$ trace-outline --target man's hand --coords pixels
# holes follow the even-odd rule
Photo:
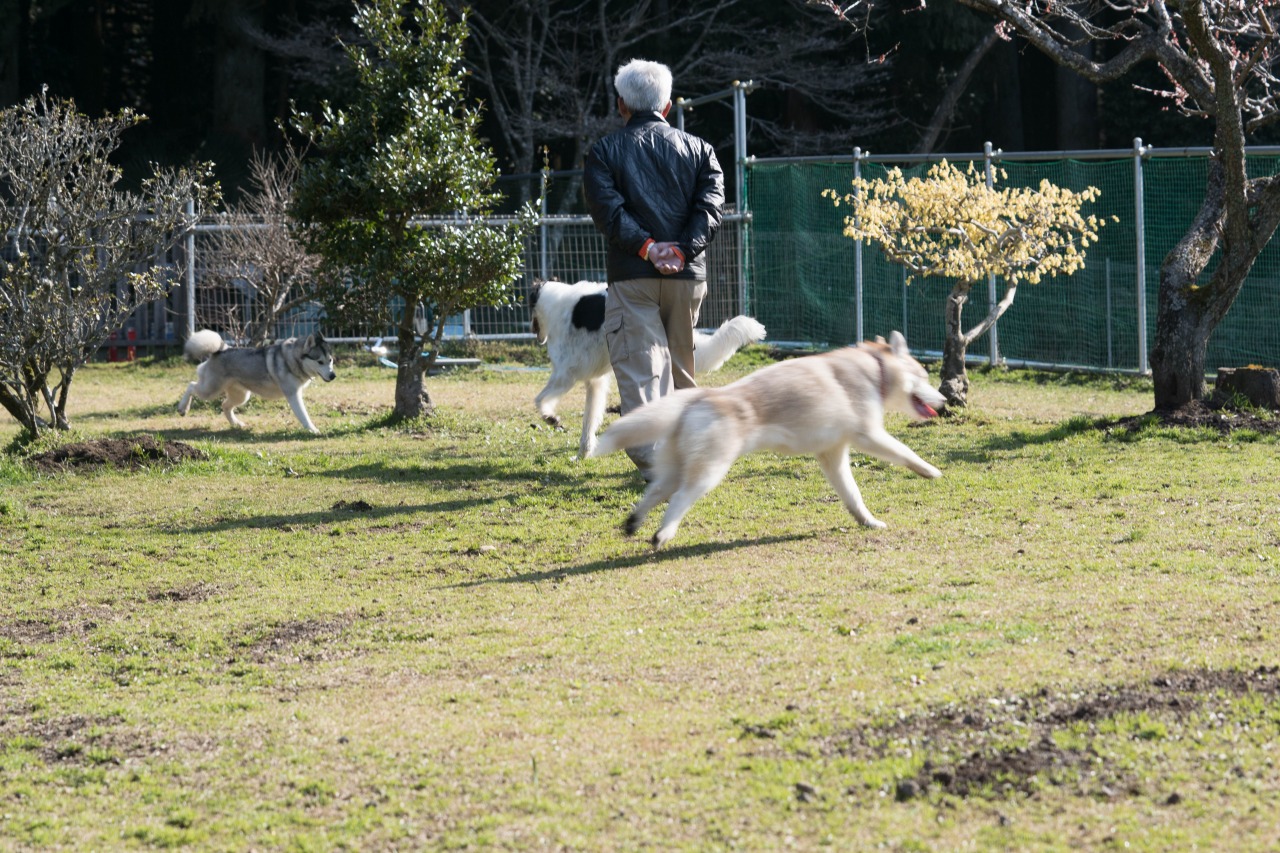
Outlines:
[[[675,243],[667,242],[656,242],[649,247],[648,258],[660,274],[669,275],[680,272],[684,267],[684,260]]]

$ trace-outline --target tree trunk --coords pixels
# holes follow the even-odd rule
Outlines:
[[[999,38],[997,31],[993,29],[971,50],[955,77],[944,92],[915,150],[919,154],[928,154],[934,151],[945,131],[949,129],[960,99],[966,92],[975,71],[983,59],[997,43]]]
[[[1227,209],[1226,173],[1220,157],[1210,163],[1205,199],[1189,230],[1166,256],[1160,271],[1156,332],[1151,358],[1156,411],[1172,410],[1207,395],[1205,376],[1207,348],[1210,338],[1238,294],[1259,251],[1274,230],[1275,213],[1267,203],[1258,204],[1254,232],[1230,243],[1222,240]],[[1196,281],[1220,248],[1222,253],[1209,284],[1199,287]],[[1273,203],[1272,193],[1265,193],[1266,200]]]
[[[999,136],[991,141],[1007,150],[1024,150],[1024,122],[1019,61],[1020,46],[1011,42],[994,45],[991,51],[994,69],[995,92],[993,101],[987,108],[987,117],[990,127],[999,128]]]
[[[414,327],[414,317],[418,303],[416,299],[406,298],[404,311],[398,330],[398,365],[395,392],[394,415],[398,420],[407,420],[430,416],[434,411],[434,404],[425,385],[425,362],[422,356],[422,340]]]
[[[1060,64],[1055,64],[1056,145],[1060,150],[1092,149],[1098,146],[1098,90],[1096,84]],[[1064,25],[1063,30],[1079,42],[1072,47],[1075,53],[1091,62],[1095,56],[1095,46],[1079,26]]]
[[[38,437],[42,421],[27,402],[10,392],[7,388],[0,386],[0,404],[21,426],[29,438]]]
[[[947,298],[945,308],[945,335],[941,373],[941,384],[938,390],[947,398],[947,405],[962,408],[966,406],[969,387],[966,366],[966,355],[968,340],[964,332],[962,312],[973,282],[961,281],[955,284]]]
[[[1205,378],[1207,343],[1218,321],[1211,322],[1195,304],[1201,300],[1189,299],[1185,279],[1171,272],[1168,261],[1162,270],[1155,342],[1151,355],[1151,364],[1156,411],[1173,410],[1189,402],[1203,398],[1207,389]]]
[[[265,83],[265,56],[246,34],[262,28],[262,10],[259,4],[236,0],[225,7],[217,24],[217,54],[214,72],[214,102],[213,127],[215,132],[248,151],[263,146],[266,141],[266,126],[264,101]]]

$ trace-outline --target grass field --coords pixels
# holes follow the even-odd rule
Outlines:
[[[430,379],[437,417],[411,426],[387,426],[394,376],[353,354],[340,362],[337,382],[308,390],[308,406],[324,436],[305,435],[283,403],[252,401],[243,414],[251,429],[233,432],[210,403],[179,419],[173,407],[192,370],[176,361],[91,365],[72,389],[73,440],[151,436],[188,443],[208,457],[179,464],[38,474],[15,443],[0,465],[0,849],[106,849],[1039,850],[1274,850],[1280,848],[1280,465],[1274,436],[1117,424],[1152,407],[1150,386],[1136,379],[979,372],[964,417],[890,429],[945,473],[935,482],[855,456],[855,476],[883,532],[854,525],[810,459],[753,455],[690,512],[669,551],[648,549],[657,514],[630,540],[619,529],[643,484],[623,456],[575,462],[581,393],[566,399],[567,433],[541,426],[531,404],[546,372],[489,368]],[[725,383],[760,361],[741,354],[709,383]],[[13,421],[0,419],[0,447],[17,436]]]

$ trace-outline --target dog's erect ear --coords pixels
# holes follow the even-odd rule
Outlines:
[[[892,351],[896,356],[904,358],[909,357],[909,350],[906,339],[900,332],[895,330],[891,333],[889,343]]]
[[[545,282],[539,279],[535,279],[530,287],[528,301],[528,307],[531,312],[535,309],[539,298],[541,289]]]

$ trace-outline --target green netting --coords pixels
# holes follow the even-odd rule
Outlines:
[[[1140,350],[1153,339],[1160,263],[1185,231],[1203,198],[1207,165],[1203,157],[1150,158],[1143,162],[1147,324],[1145,340],[1139,336],[1135,169],[1132,156],[1107,160],[1005,161],[999,165],[1007,175],[1004,186],[1038,186],[1042,178],[1077,191],[1095,185],[1102,195],[1088,210],[1107,219],[1100,242],[1090,247],[1086,267],[1074,275],[1020,286],[1015,302],[995,329],[1001,358],[1017,361],[1132,370],[1139,368]],[[757,161],[747,169],[746,194],[752,217],[747,255],[749,308],[768,326],[771,340],[837,346],[858,340],[857,244],[841,234],[848,207],[837,208],[820,194],[827,188],[846,193],[855,170],[852,163]],[[941,351],[944,332],[943,307],[952,282],[924,279],[905,285],[903,269],[886,262],[877,246],[864,246],[862,250],[862,336],[886,335],[895,328],[904,331],[915,351]],[[1280,334],[1274,320],[1280,299],[1280,249],[1273,244],[1261,256],[1233,309],[1211,339],[1208,367],[1280,363]],[[966,326],[974,325],[990,310],[987,287],[974,287],[965,314]],[[1254,157],[1249,161],[1252,175],[1275,173],[1280,157]],[[884,174],[888,164],[862,162],[861,174],[871,180]],[[989,355],[990,335],[973,342],[971,355]],[[927,163],[902,168],[908,176],[926,172]],[[997,282],[996,299],[1004,293]]]

